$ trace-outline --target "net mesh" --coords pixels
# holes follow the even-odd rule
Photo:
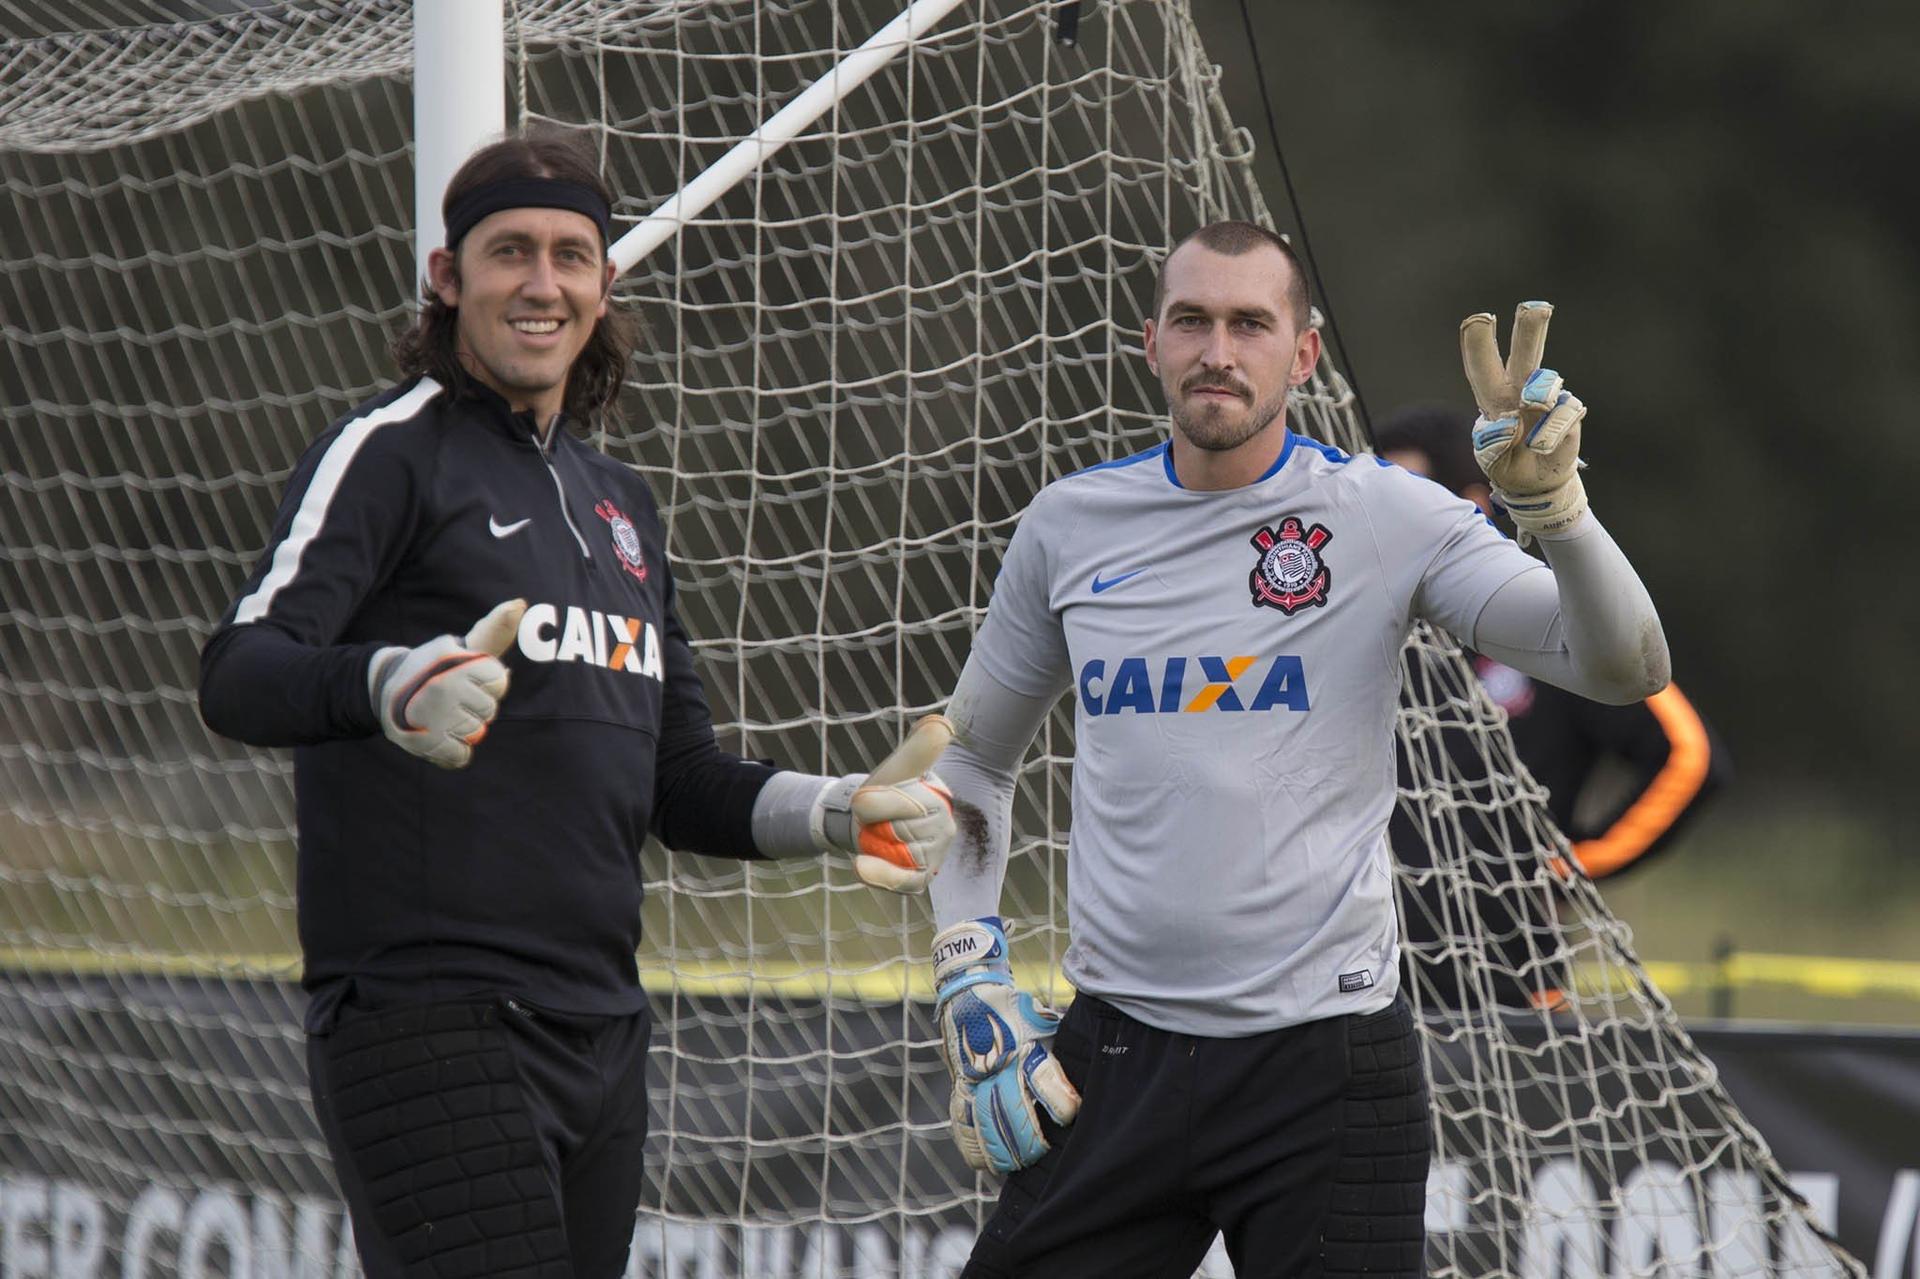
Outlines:
[[[293,932],[290,761],[211,737],[196,716],[197,651],[261,550],[280,491],[307,439],[390,378],[384,344],[410,314],[410,7],[398,0],[285,4],[86,0],[59,15],[0,0],[0,312],[4,487],[0,521],[0,1193],[58,1273],[337,1274],[354,1265],[305,1099]],[[592,442],[647,476],[667,523],[681,602],[727,748],[822,773],[863,768],[952,687],[1019,511],[1050,479],[1157,443],[1165,429],[1138,335],[1159,260],[1184,230],[1223,217],[1271,221],[1187,9],[1163,0],[966,6],[618,284],[647,327],[621,406]],[[1405,650],[1402,816],[1422,837],[1400,871],[1437,1117],[1428,1260],[1433,1274],[1859,1274],[1813,1230],[1784,1177],[1642,971],[1591,885],[1560,870],[1565,849],[1480,684],[1448,640],[1421,630]],[[944,1134],[946,1081],[928,1020],[925,904],[872,894],[842,867],[708,861],[648,847],[643,974],[654,996],[653,1131],[636,1273],[801,1274],[954,1274],[995,1190],[960,1165]],[[599,150],[629,226],[894,15],[888,3],[523,0],[507,14],[511,112],[580,130]],[[1026,978],[1058,1000],[1072,717],[1059,709],[1022,771],[1004,910]],[[1359,448],[1350,389],[1329,361],[1294,400],[1296,430]],[[1563,986],[1559,1010],[1516,1009],[1506,990]]]

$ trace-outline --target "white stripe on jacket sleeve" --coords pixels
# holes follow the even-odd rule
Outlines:
[[[347,424],[323,456],[303,496],[288,533],[274,550],[270,569],[255,589],[240,601],[233,624],[248,624],[266,616],[277,593],[294,580],[306,549],[323,527],[327,511],[344,475],[360,448],[379,427],[414,418],[442,388],[431,378],[423,378],[415,388],[397,400]]]

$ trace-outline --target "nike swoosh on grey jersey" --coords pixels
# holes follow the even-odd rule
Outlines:
[[[1122,584],[1148,571],[1146,567],[1103,580],[1097,571],[1091,585],[1092,592],[1097,594]]]
[[[526,517],[508,524],[500,524],[495,517],[490,516],[488,523],[489,530],[494,538],[505,538],[519,531],[531,522],[531,517]]]

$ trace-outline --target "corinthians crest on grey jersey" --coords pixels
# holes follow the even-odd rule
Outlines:
[[[1290,616],[1305,607],[1326,605],[1332,575],[1318,551],[1333,538],[1326,526],[1317,523],[1303,532],[1301,520],[1288,515],[1280,520],[1277,528],[1262,527],[1249,541],[1262,555],[1249,577],[1253,605],[1274,607]]]

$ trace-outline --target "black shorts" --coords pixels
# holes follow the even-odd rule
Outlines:
[[[1053,1149],[1041,1162],[1010,1177],[964,1272],[965,1279],[1026,1278],[1189,1279],[1221,1232],[1238,1279],[1306,1279],[1352,1275],[1415,1278],[1423,1274],[1425,1188],[1431,1144],[1427,1087],[1413,1018],[1404,997],[1378,1013],[1338,1017],[1238,1039],[1198,1037],[1152,1028],[1098,999],[1081,994],[1067,1011],[1053,1049],[1084,1098],[1076,1123],[1063,1130],[1042,1119]]]
[[[308,1058],[314,1105],[348,1209],[367,1279],[480,1279],[616,1279],[624,1272],[641,1192],[648,1117],[645,1077],[649,1014],[612,1017],[555,1014],[501,999],[367,1008],[348,1000],[325,1029],[308,1037]]]

